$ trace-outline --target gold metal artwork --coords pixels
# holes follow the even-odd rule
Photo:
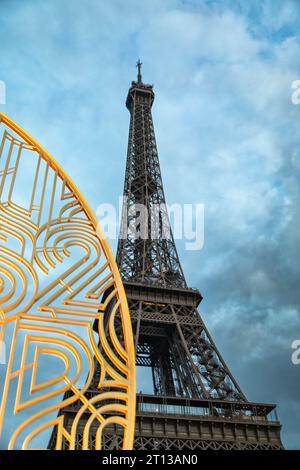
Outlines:
[[[72,181],[52,157],[28,134],[4,114],[0,113],[0,347],[6,348],[7,365],[0,365],[0,448],[19,449],[46,448],[52,429],[56,434],[56,449],[78,447],[78,432],[82,435],[80,449],[91,449],[91,433],[94,437],[93,448],[101,450],[106,427],[118,428],[122,434],[122,449],[132,449],[135,418],[135,373],[134,350],[131,323],[123,285],[111,250],[92,211]],[[73,410],[73,420],[68,429],[64,425],[65,409]],[[96,319],[97,331],[92,330]],[[96,376],[97,383],[90,387]]]

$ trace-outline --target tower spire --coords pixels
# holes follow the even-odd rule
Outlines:
[[[138,69],[137,81],[138,83],[142,83],[142,76],[141,72],[142,62],[141,63],[140,58],[137,62],[136,66]]]

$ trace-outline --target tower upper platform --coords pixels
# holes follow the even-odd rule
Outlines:
[[[131,113],[133,101],[143,101],[151,107],[153,103],[155,96],[153,89],[153,85],[148,84],[144,84],[142,80],[141,69],[142,64],[139,60],[137,63],[138,71],[137,81],[132,81],[130,89],[129,89],[126,101],[126,106]]]

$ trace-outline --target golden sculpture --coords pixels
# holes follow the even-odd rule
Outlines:
[[[92,211],[76,187],[56,161],[29,135],[5,115],[0,112],[0,347],[6,345],[7,366],[0,366],[0,424],[1,448],[18,449],[33,449],[45,431],[56,430],[56,449],[61,449],[63,441],[71,449],[75,448],[78,422],[84,413],[88,416],[82,434],[82,450],[91,448],[89,438],[91,428],[96,429],[94,448],[101,449],[102,434],[106,426],[113,425],[122,427],[123,449],[132,449],[135,417],[135,371],[133,338],[127,303],[121,279],[110,248]],[[70,431],[65,430],[63,409],[75,403],[78,409]],[[97,366],[99,370],[98,394],[91,396],[87,393]],[[98,336],[93,330],[94,319],[98,319]]]

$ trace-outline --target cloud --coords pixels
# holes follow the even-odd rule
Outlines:
[[[300,75],[299,32],[300,6],[297,0],[233,1],[178,1],[174,0],[87,2],[56,0],[36,6],[36,2],[0,2],[0,36],[5,47],[1,57],[3,79],[7,88],[7,104],[4,111],[22,125],[48,149],[69,173],[95,210],[99,203],[108,202],[116,205],[123,188],[129,116],[124,104],[128,86],[135,75],[134,64],[138,57],[142,58],[144,81],[155,84],[156,99],[153,110],[158,145],[168,203],[205,202],[205,245],[200,253],[185,252],[183,243],[178,242],[180,257],[190,285],[199,287],[204,296],[201,312],[220,350],[249,399],[278,403],[283,427],[283,440],[287,447],[299,449],[300,398],[297,394],[300,369],[290,363],[291,342],[300,337],[299,267],[300,221],[299,107],[291,105],[291,83]]]

